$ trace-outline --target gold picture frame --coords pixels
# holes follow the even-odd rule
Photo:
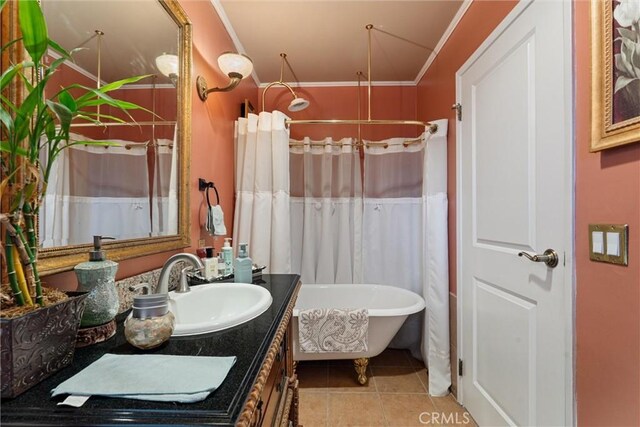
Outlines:
[[[629,16],[625,16],[624,8],[614,13],[616,7],[624,7],[620,3],[610,0],[592,0],[592,35],[591,39],[592,57],[592,126],[590,152],[594,152],[609,148],[640,141],[640,80],[626,77],[628,67],[640,67],[640,64],[633,63],[639,58],[632,58],[632,62],[624,60],[621,51],[629,48],[623,44],[626,36],[640,37],[640,22]]]

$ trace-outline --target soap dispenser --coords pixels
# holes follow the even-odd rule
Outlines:
[[[248,244],[244,243],[240,245],[240,249],[237,257],[235,261],[234,270],[234,282],[239,283],[252,283],[252,261],[248,255],[247,248]]]
[[[103,236],[93,236],[94,248],[89,254],[89,261],[76,265],[74,269],[78,282],[78,290],[88,292],[85,308],[80,324],[80,328],[93,328],[102,325],[106,326],[114,320],[119,308],[119,299],[117,290],[115,286],[115,279],[118,263],[106,259],[105,255],[102,249],[102,240],[115,238]],[[105,328],[108,332],[98,332],[93,334],[100,336],[88,344],[106,340],[115,334],[115,324]]]

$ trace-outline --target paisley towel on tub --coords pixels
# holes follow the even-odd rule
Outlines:
[[[300,310],[298,316],[298,326],[300,351],[307,353],[352,352],[364,352],[368,350],[368,329],[369,321],[367,309],[347,309],[324,308],[320,309],[314,309]]]

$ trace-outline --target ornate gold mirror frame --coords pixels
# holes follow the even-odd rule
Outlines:
[[[177,84],[177,137],[179,149],[178,200],[178,234],[174,235],[115,241],[104,245],[108,258],[117,261],[186,247],[190,246],[190,222],[189,193],[191,130],[191,110],[192,100],[191,92],[192,32],[191,23],[177,0],[158,0],[178,26],[179,60],[179,78]],[[75,265],[86,260],[90,244],[67,246],[39,250],[38,264],[40,275],[47,275],[72,269]],[[5,7],[3,11],[3,40],[6,28],[17,29],[17,14],[13,8]],[[14,91],[10,96],[21,96]]]

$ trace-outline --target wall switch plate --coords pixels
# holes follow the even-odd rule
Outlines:
[[[589,247],[590,259],[594,261],[603,262],[627,266],[628,264],[628,224],[589,224]]]

